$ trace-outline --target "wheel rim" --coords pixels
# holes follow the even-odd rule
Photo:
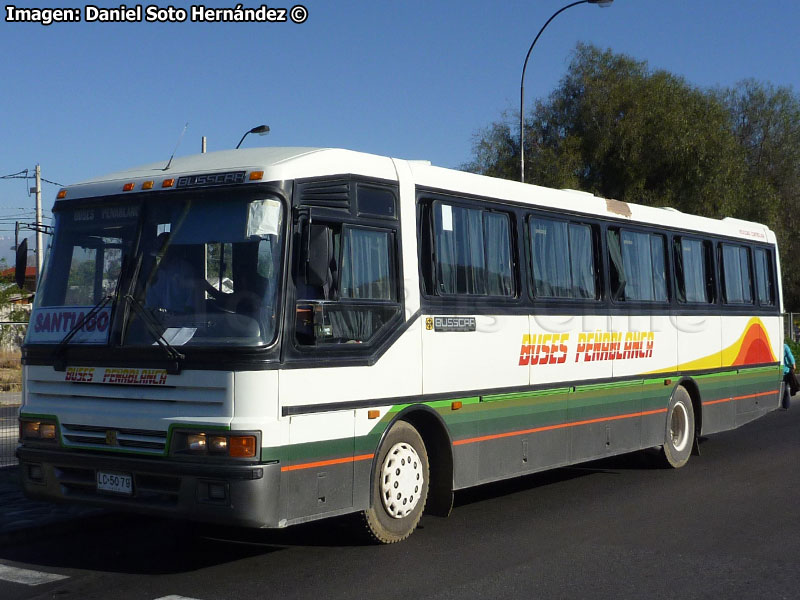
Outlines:
[[[381,485],[381,496],[384,507],[390,516],[397,519],[402,518],[409,514],[414,508],[418,504],[424,481],[422,463],[415,449],[405,441],[394,445],[387,454],[382,466]]]
[[[670,423],[670,435],[673,448],[678,452],[683,451],[687,445],[690,437],[688,429],[689,420],[686,406],[682,403],[678,401],[673,408]]]

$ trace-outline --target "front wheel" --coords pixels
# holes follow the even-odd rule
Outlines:
[[[666,422],[665,440],[662,450],[662,458],[665,466],[673,468],[683,467],[689,461],[695,438],[695,419],[691,397],[684,387],[680,386],[674,392],[669,405]]]
[[[373,468],[370,508],[363,513],[367,529],[374,540],[387,544],[401,541],[408,537],[417,526],[423,512],[427,498],[429,483],[429,464],[426,450],[423,440],[415,428],[405,421],[398,421],[387,434],[381,446]]]

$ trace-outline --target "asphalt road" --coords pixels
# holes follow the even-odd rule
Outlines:
[[[352,520],[339,519],[277,531],[233,531],[137,517],[90,522],[80,532],[0,549],[0,599],[9,600],[36,598],[142,600],[185,597],[203,600],[251,598],[311,599],[366,598],[392,599],[600,598],[800,598],[800,512],[797,508],[800,480],[800,402],[791,411],[775,413],[735,431],[713,436],[701,444],[701,454],[680,471],[653,468],[644,452],[486,486],[457,494],[455,511],[448,519],[424,517],[420,528],[405,542],[391,546],[367,546],[351,533]],[[64,577],[57,580],[35,579],[47,575]]]

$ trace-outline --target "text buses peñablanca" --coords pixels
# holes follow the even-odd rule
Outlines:
[[[778,407],[781,382],[781,292],[775,236],[765,226],[731,219],[711,219],[459,172],[414,162],[333,149],[265,148],[203,154],[127,171],[60,190],[54,208],[55,228],[24,349],[24,397],[19,455],[27,495],[223,523],[273,528],[360,510],[375,539],[392,543],[410,535],[424,510],[446,516],[455,489],[657,445],[673,468],[686,464],[698,436],[731,429]]]

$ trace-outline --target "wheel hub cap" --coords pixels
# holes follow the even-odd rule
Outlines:
[[[679,452],[684,450],[689,440],[688,421],[688,417],[686,409],[683,404],[678,403],[674,407],[670,422],[670,433],[673,446],[675,450]]]
[[[421,461],[415,449],[407,443],[403,442],[394,445],[387,454],[382,467],[381,480],[381,495],[384,506],[388,514],[394,518],[402,518],[409,514],[418,503],[423,484],[423,473]]]

